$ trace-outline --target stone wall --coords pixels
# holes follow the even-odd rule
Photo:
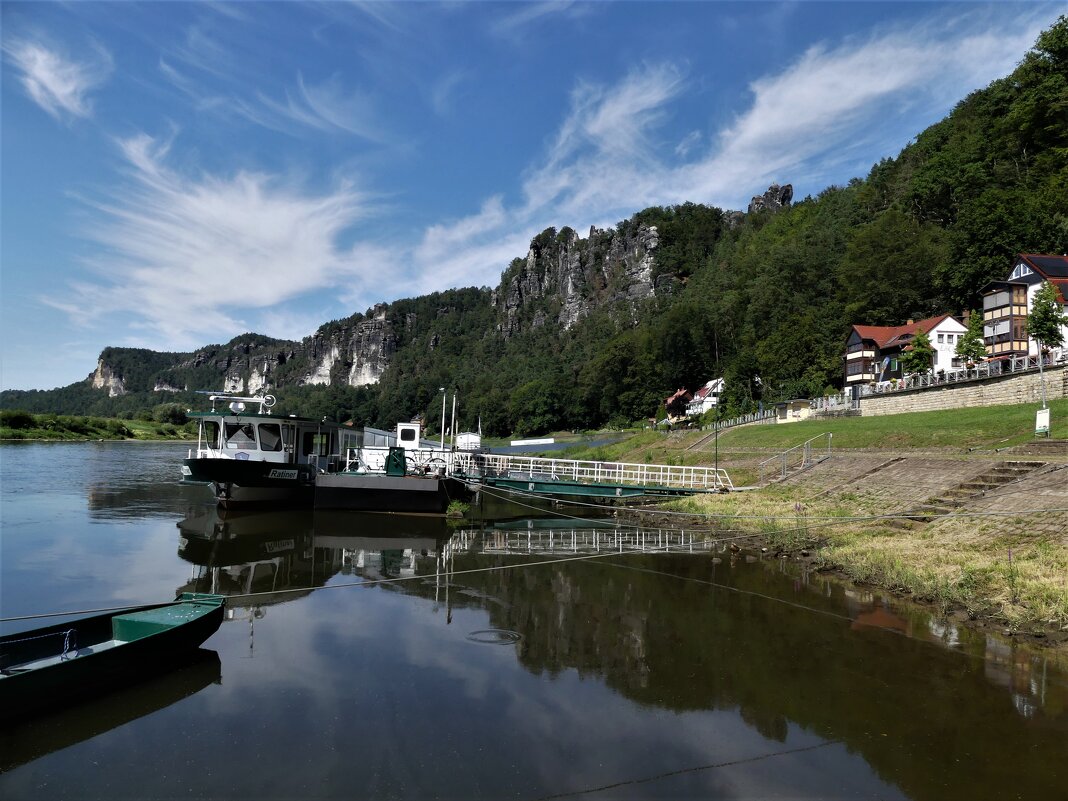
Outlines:
[[[866,396],[861,399],[861,415],[870,416],[982,406],[1005,405],[1019,403],[1041,403],[1041,389],[1039,373],[1035,371],[930,388],[900,391],[874,396]],[[1068,365],[1045,368],[1046,394],[1048,399],[1068,398]]]

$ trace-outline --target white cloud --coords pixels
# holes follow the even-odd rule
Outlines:
[[[112,71],[111,56],[103,48],[95,47],[92,59],[80,62],[70,59],[42,42],[25,39],[13,39],[4,42],[3,49],[8,59],[21,73],[20,80],[29,97],[56,120],[68,116],[86,118],[92,114],[92,106],[88,96],[91,90],[103,83]]]
[[[231,176],[202,175],[188,178],[166,166],[168,145],[143,135],[119,142],[129,167],[129,182],[110,199],[93,203],[100,219],[85,235],[101,247],[90,263],[100,278],[72,285],[68,302],[44,301],[88,320],[119,310],[134,314],[143,326],[177,346],[201,345],[207,332],[237,332],[246,328],[237,315],[256,309],[268,309],[311,291],[359,280],[360,268],[338,244],[339,238],[367,214],[366,199],[353,185],[343,184],[326,193],[314,194],[264,173],[239,172]]]
[[[466,70],[455,70],[440,77],[432,87],[430,99],[431,105],[435,112],[440,116],[447,116],[452,110],[453,102],[458,89],[469,77]]]
[[[899,118],[911,122],[917,115],[901,116],[905,106],[923,116],[941,116],[946,106],[973,89],[1009,72],[1037,35],[1040,24],[1020,24],[1016,30],[999,29],[996,35],[984,29],[968,30],[964,18],[938,25],[931,24],[904,31],[895,31],[858,44],[850,42],[832,50],[822,46],[812,48],[782,74],[762,78],[751,85],[753,104],[719,135],[718,150],[676,172],[676,188],[694,198],[724,199],[733,185],[762,183],[806,170],[812,158],[840,154],[884,128],[901,134]]]
[[[588,13],[594,4],[569,2],[571,0],[550,0],[546,2],[530,2],[506,4],[509,12],[492,22],[489,27],[490,32],[496,35],[514,37],[552,16],[564,16],[570,19]]]
[[[445,277],[456,276],[457,283],[493,284],[512,257],[524,255],[530,236],[548,225],[582,227],[653,205],[696,201],[732,208],[745,207],[745,198],[774,182],[803,181],[822,189],[844,165],[863,162],[865,152],[892,153],[919,130],[903,130],[925,112],[932,121],[970,91],[1008,73],[1048,21],[1037,13],[994,28],[983,14],[969,14],[883,32],[866,40],[813,47],[784,71],[752,82],[752,104],[721,132],[670,133],[671,108],[687,88],[681,71],[671,64],[641,65],[612,87],[581,81],[572,92],[570,108],[540,164],[532,165],[522,180],[523,203],[509,207],[498,197],[489,198],[477,214],[428,228],[410,255],[414,273],[439,287]],[[527,9],[515,22],[530,21],[554,9]]]
[[[319,85],[308,84],[298,73],[296,91],[285,90],[285,101],[276,100],[262,92],[257,92],[255,104],[240,100],[236,105],[237,110],[249,119],[265,127],[284,132],[292,130],[294,124],[325,132],[340,131],[355,134],[370,141],[383,142],[390,138],[369,96],[357,90],[346,90],[336,76]]]

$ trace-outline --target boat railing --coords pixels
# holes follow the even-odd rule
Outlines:
[[[455,452],[453,456],[452,469],[471,478],[492,477],[528,478],[542,480],[619,484],[712,490],[734,488],[725,469],[715,467],[605,462],[464,452]]]

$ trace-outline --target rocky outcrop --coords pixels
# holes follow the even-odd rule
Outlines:
[[[516,334],[523,326],[542,327],[553,321],[566,331],[599,306],[624,300],[634,305],[654,296],[653,265],[659,238],[656,227],[637,224],[622,224],[619,230],[607,231],[591,227],[588,238],[584,240],[568,227],[558,233],[551,227],[533,239],[525,260],[515,260],[492,295],[492,303],[498,314],[498,331],[507,337]]]
[[[344,322],[330,324],[301,343],[313,368],[297,383],[315,385],[330,385],[339,381],[353,387],[376,384],[391,362],[397,348],[397,339],[392,321],[388,317],[388,304],[377,304],[364,315],[358,315]],[[407,324],[414,324],[414,315],[410,315]]]
[[[774,212],[789,207],[792,201],[793,189],[791,184],[784,185],[772,184],[764,194],[753,197],[748,208],[748,213],[752,213],[765,210]]]
[[[91,384],[94,389],[107,389],[109,397],[121,396],[126,394],[125,384],[121,375],[116,372],[112,367],[104,362],[103,358],[99,358],[96,371],[91,376]]]

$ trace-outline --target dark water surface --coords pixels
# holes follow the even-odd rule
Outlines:
[[[219,516],[206,489],[175,484],[184,445],[84,443],[0,446],[0,612],[4,617],[168,600],[180,589],[212,590],[232,595],[228,619],[193,663],[111,696],[0,733],[0,799],[610,798],[779,799],[1068,799],[1068,678],[1040,653],[933,620],[925,614],[778,564],[748,563],[717,552],[649,553],[673,534],[589,529],[561,519],[456,528],[434,519],[299,512]]]

